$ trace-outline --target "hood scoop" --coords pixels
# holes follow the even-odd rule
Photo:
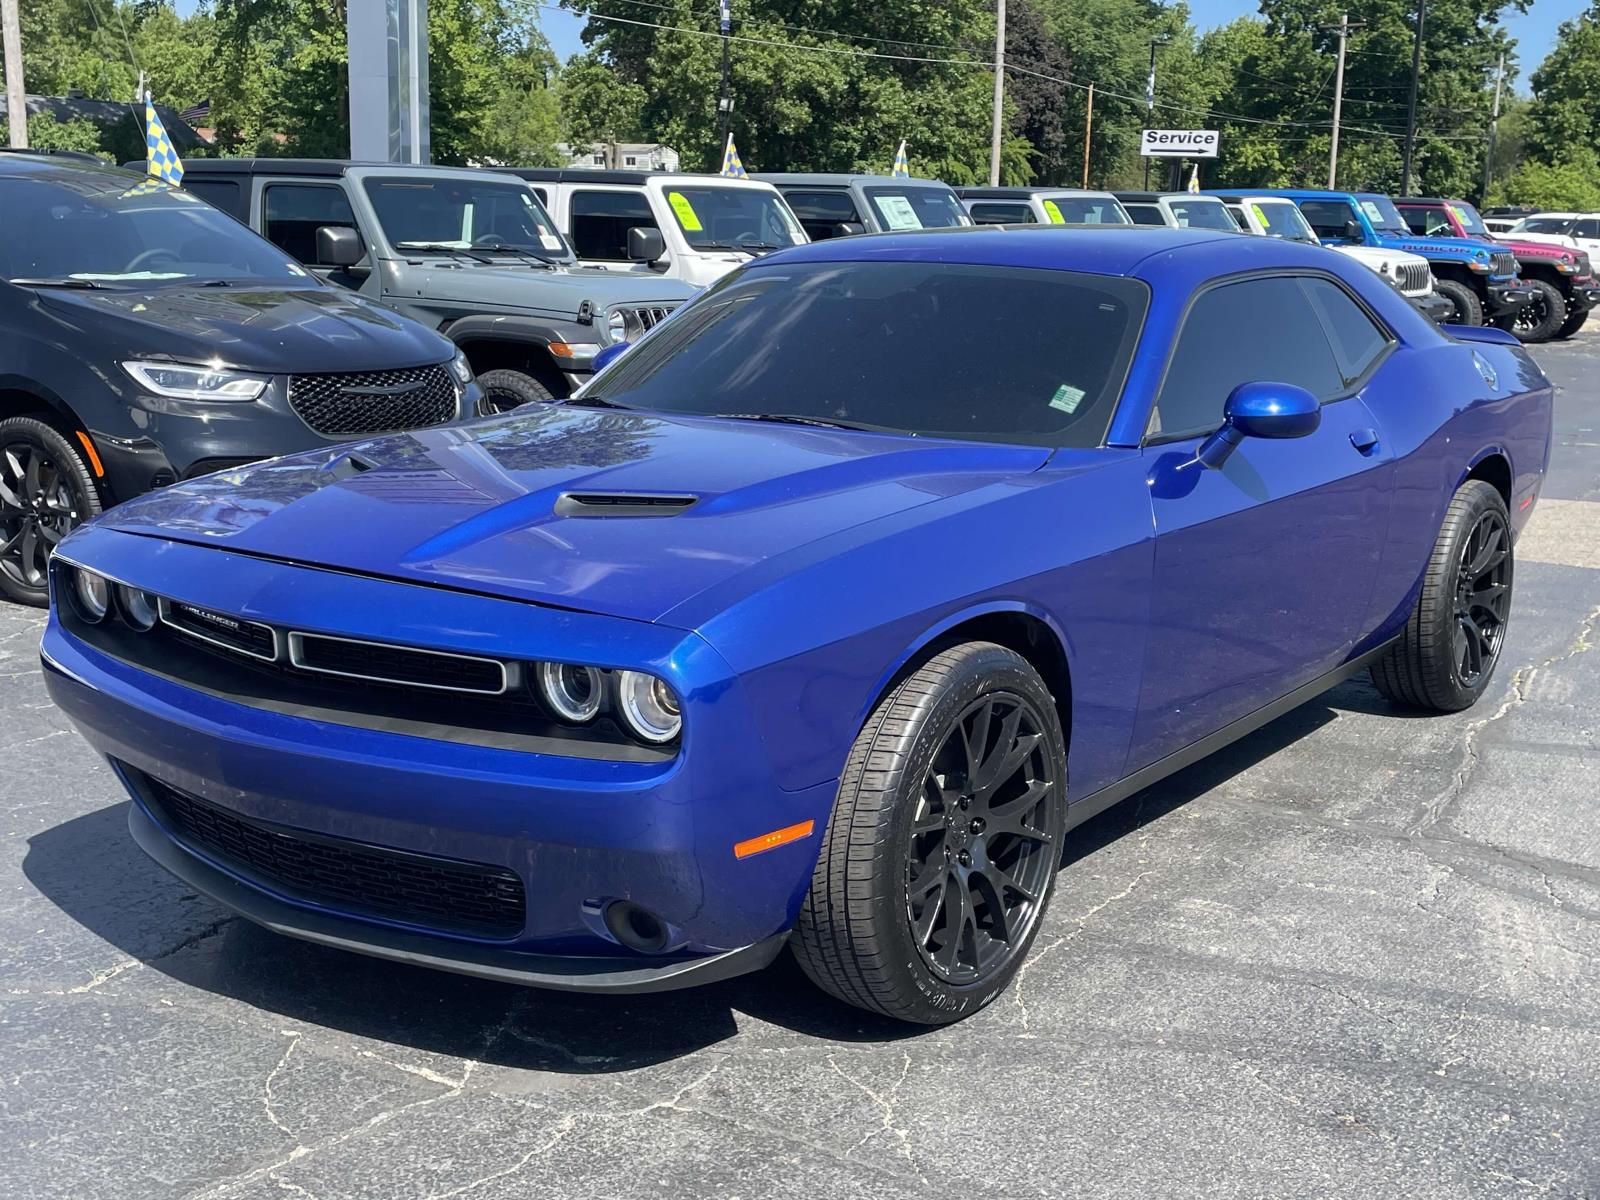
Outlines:
[[[557,516],[572,517],[667,517],[679,515],[699,501],[698,495],[688,494],[627,492],[593,492],[564,492],[555,501],[554,512]]]

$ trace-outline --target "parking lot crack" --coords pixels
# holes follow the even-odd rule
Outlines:
[[[838,1064],[833,1054],[829,1053],[826,1060],[832,1070],[863,1093],[880,1111],[881,1125],[867,1133],[846,1154],[847,1159],[865,1143],[884,1133],[893,1134],[897,1140],[897,1149],[924,1187],[930,1186],[915,1157],[910,1139],[910,1131],[897,1122],[896,1111],[899,1090],[907,1079],[911,1065],[910,1053],[903,1053],[903,1063],[900,1076],[888,1090],[882,1094],[843,1070]]]

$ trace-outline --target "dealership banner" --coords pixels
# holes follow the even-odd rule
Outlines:
[[[1155,157],[1216,158],[1218,153],[1219,133],[1212,130],[1185,130],[1143,129],[1141,140],[1141,156]]]

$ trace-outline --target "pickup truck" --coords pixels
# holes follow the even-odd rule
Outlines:
[[[1434,290],[1432,276],[1427,261],[1419,256],[1402,251],[1380,250],[1372,247],[1340,244],[1328,248],[1362,263],[1383,277],[1425,315],[1436,321],[1443,321],[1453,314],[1453,306]],[[1246,232],[1262,236],[1272,236],[1316,245],[1319,240],[1295,203],[1282,197],[1247,193],[1213,191],[1207,194],[1215,195],[1226,204],[1235,219]]]
[[[578,268],[568,244],[527,184],[518,178],[475,170],[393,164],[356,164],[331,159],[194,159],[185,164],[183,188],[247,225],[319,277],[376,300],[444,334],[464,352],[483,392],[485,412],[568,396],[594,373],[594,358],[607,345],[638,340],[697,290],[681,280]]]
[[[1588,254],[1579,248],[1491,232],[1472,205],[1462,200],[1419,197],[1396,198],[1395,204],[1413,232],[1429,237],[1488,239],[1505,246],[1515,254],[1521,276],[1533,292],[1529,303],[1510,316],[1497,318],[1495,323],[1528,344],[1570,337],[1584,324],[1591,309],[1600,301],[1600,293]]]
[[[1486,240],[1416,236],[1388,197],[1379,194],[1340,192],[1317,189],[1265,189],[1262,194],[1279,195],[1294,200],[1325,246],[1362,245],[1417,254],[1428,260],[1437,291],[1454,306],[1448,323],[1473,326],[1483,324],[1486,318],[1512,317],[1531,297],[1531,290],[1520,279],[1515,255],[1507,248]]]

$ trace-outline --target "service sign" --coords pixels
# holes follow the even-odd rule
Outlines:
[[[1141,155],[1157,157],[1214,158],[1218,155],[1219,133],[1212,130],[1183,130],[1143,129],[1141,140]]]

